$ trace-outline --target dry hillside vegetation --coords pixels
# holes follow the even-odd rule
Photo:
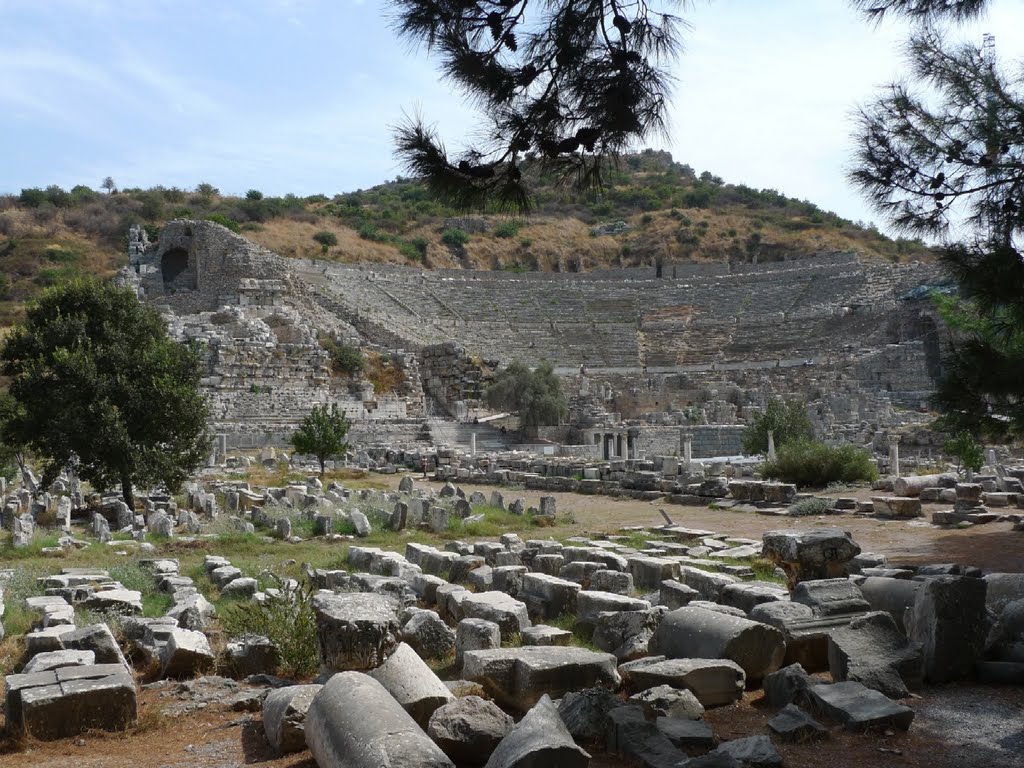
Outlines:
[[[889,239],[870,226],[849,221],[809,203],[790,199],[775,191],[729,184],[707,172],[699,174],[662,152],[647,151],[625,158],[607,174],[607,186],[599,192],[576,193],[544,178],[537,179],[537,209],[525,217],[490,214],[461,215],[434,202],[420,183],[400,178],[369,189],[327,197],[323,195],[268,197],[253,189],[243,197],[224,196],[205,182],[190,192],[176,188],[128,189],[105,195],[87,187],[30,189],[0,198],[0,325],[19,318],[23,303],[49,284],[86,274],[108,276],[124,263],[127,227],[143,223],[154,239],[163,223],[174,218],[214,219],[285,257],[322,258],[350,263],[382,263],[477,269],[587,271],[602,268],[694,261],[766,262],[826,251],[856,251],[868,258],[894,261],[931,258],[930,250],[918,241]],[[324,248],[313,236],[332,232],[337,242]]]

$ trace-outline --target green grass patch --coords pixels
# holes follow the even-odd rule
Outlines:
[[[577,617],[573,614],[564,614],[556,618],[546,621],[548,625],[572,632],[571,644],[575,646],[581,647],[596,651],[601,651],[592,642],[593,630],[592,626],[582,624],[577,621]]]
[[[472,511],[473,516],[483,514],[483,519],[477,520],[466,520],[456,517],[450,519],[447,533],[441,536],[446,537],[454,534],[454,538],[469,537],[498,538],[504,533],[515,532],[527,532],[533,530],[536,526],[533,518],[527,515],[515,515],[503,509],[486,505],[476,505]]]

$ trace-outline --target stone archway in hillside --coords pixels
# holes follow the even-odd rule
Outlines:
[[[161,256],[161,270],[164,288],[168,290],[175,289],[196,289],[194,277],[189,269],[189,254],[184,248],[171,248]]]

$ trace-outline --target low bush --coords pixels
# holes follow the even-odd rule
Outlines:
[[[877,468],[869,452],[851,445],[830,446],[817,441],[802,439],[787,443],[778,449],[775,461],[765,462],[760,471],[765,477],[795,484],[802,487],[821,487],[833,482],[851,483],[861,481],[874,481],[878,476]]]
[[[494,228],[493,233],[496,238],[511,238],[516,236],[520,228],[520,223],[516,221],[507,221],[499,224]]]
[[[788,514],[792,516],[814,516],[828,514],[831,509],[831,502],[827,499],[814,497],[802,500],[795,503],[788,508]]]
[[[266,637],[276,645],[280,653],[281,663],[280,673],[298,679],[305,679],[315,675],[319,667],[319,659],[315,617],[311,601],[315,591],[312,587],[301,587],[289,588],[285,580],[274,577],[280,590],[280,595],[269,596],[262,603],[250,602],[241,602],[230,605],[221,611],[221,624],[230,637],[241,637],[245,635],[256,635]]]
[[[223,215],[218,213],[213,213],[206,217],[206,220],[222,225],[235,233],[240,233],[241,229],[238,222]]]
[[[460,228],[448,228],[443,231],[441,237],[442,241],[447,245],[454,247],[463,246],[469,241],[469,234],[464,230]]]
[[[323,345],[331,355],[333,372],[340,374],[354,376],[364,368],[365,360],[361,350],[358,346],[345,343],[338,343],[330,340]]]

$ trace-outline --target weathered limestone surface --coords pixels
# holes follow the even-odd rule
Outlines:
[[[526,605],[504,593],[495,591],[488,591],[474,594],[467,594],[461,605],[464,617],[482,619],[494,622],[499,626],[503,640],[510,640],[531,624]]]
[[[304,726],[306,714],[313,699],[323,686],[314,684],[312,685],[289,686],[271,691],[264,700],[262,712],[263,727],[268,741],[280,755],[306,749],[305,730]]]
[[[848,730],[858,731],[879,727],[890,727],[906,731],[914,719],[914,710],[892,701],[877,691],[871,690],[856,682],[849,681],[831,684],[815,685],[809,687],[806,692],[809,706],[822,715],[838,721]]]
[[[394,648],[400,631],[397,601],[391,596],[372,593],[348,593],[344,594],[318,593],[313,599],[321,664],[328,670],[365,670],[378,666]]]
[[[643,690],[665,684],[692,691],[702,705],[706,707],[719,706],[736,702],[742,697],[746,680],[744,670],[737,663],[727,660],[695,659],[666,659],[662,657],[650,657],[621,665],[619,669],[627,686],[632,690]]]
[[[451,761],[379,682],[360,672],[348,671],[334,675],[314,698],[308,710],[305,721],[306,743],[319,766],[344,766],[352,768],[455,768]]]
[[[506,737],[514,725],[514,720],[493,703],[476,696],[466,696],[438,708],[431,716],[426,733],[457,764],[481,765],[486,762],[502,739]]]
[[[401,642],[384,663],[367,674],[378,681],[413,718],[425,730],[435,709],[452,701],[454,697],[445,685],[410,646]]]
[[[464,654],[463,677],[481,683],[496,700],[525,711],[535,704],[545,692],[558,697],[565,693],[591,687],[617,688],[621,681],[613,655],[575,647],[545,646],[468,651]]]
[[[972,673],[974,665],[981,657],[989,627],[985,598],[986,584],[985,580],[968,577],[938,576],[924,581],[907,616],[907,630],[910,640],[923,646],[925,680],[932,683],[942,683],[964,678]]]
[[[768,531],[763,536],[763,555],[786,571],[791,590],[799,581],[805,580],[841,577],[846,575],[846,564],[862,551],[845,531],[833,527],[813,530],[792,530]]]
[[[70,737],[92,728],[114,731],[126,729],[137,720],[137,703],[135,683],[129,671],[117,663],[87,666],[66,667],[38,673],[8,676],[5,681],[5,711],[7,727],[13,733],[23,733],[41,740],[51,740]]]
[[[781,631],[768,625],[692,606],[688,606],[668,613],[661,621],[652,640],[652,651],[663,654],[670,658],[728,659],[735,662],[743,669],[748,680],[757,681],[780,667],[785,655],[785,642]]]
[[[590,755],[578,747],[566,728],[549,696],[545,694],[499,744],[486,764],[486,768],[585,768],[589,765]]]

